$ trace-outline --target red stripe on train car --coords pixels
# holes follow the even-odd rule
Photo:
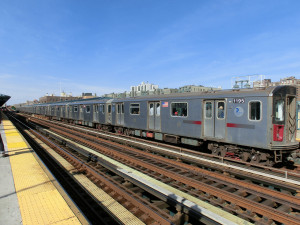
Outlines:
[[[227,123],[227,127],[238,127],[238,125],[233,123]]]
[[[193,121],[193,124],[201,125],[202,122],[200,121]]]

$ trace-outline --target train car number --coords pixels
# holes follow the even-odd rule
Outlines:
[[[239,103],[240,104],[245,102],[245,99],[243,98],[234,98],[233,101],[233,103]]]

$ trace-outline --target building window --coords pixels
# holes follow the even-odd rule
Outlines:
[[[171,115],[177,117],[187,117],[188,110],[187,109],[187,103],[171,103]]]
[[[139,115],[140,113],[140,104],[135,103],[131,103],[133,104],[130,104],[130,114],[133,115]]]
[[[249,120],[253,120],[256,121],[261,120],[261,102],[259,101],[253,101],[249,102]]]

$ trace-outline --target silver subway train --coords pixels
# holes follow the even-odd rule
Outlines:
[[[297,157],[299,144],[296,140],[296,88],[292,86],[278,86],[264,89],[248,89],[230,90],[196,93],[187,93],[167,95],[149,96],[119,99],[96,99],[46,104],[28,105],[17,109],[21,112],[43,115],[51,119],[62,120],[71,123],[79,124],[120,133],[154,139],[167,142],[197,146],[201,149],[208,149],[212,154],[224,157],[229,156],[241,160],[254,162],[267,165],[288,160],[293,160]]]

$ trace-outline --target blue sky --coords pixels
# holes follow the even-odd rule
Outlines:
[[[289,76],[300,78],[300,1],[280,0],[265,1],[259,0],[145,0],[25,0],[0,0],[0,93],[11,95],[12,99],[7,104],[14,104],[36,99],[48,93],[58,95],[61,89],[76,96],[84,92],[102,94],[129,90],[131,85],[138,85],[143,81],[159,85],[160,88],[174,88],[189,84],[230,88],[232,77],[250,75],[262,74],[273,81]]]

